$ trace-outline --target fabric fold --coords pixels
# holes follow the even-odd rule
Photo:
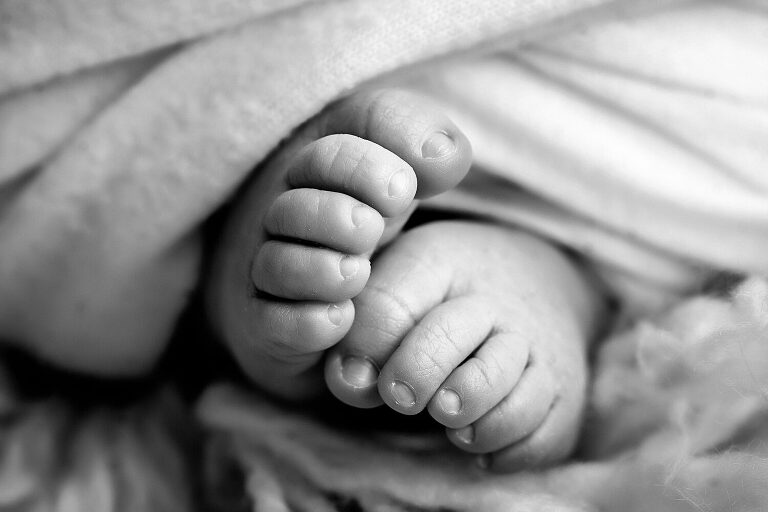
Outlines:
[[[146,0],[134,1],[127,4],[118,0],[110,0],[94,3],[87,0],[64,1],[60,0],[3,0],[0,5],[0,67],[4,70],[0,77],[0,93],[32,85],[88,67],[105,63],[206,36],[217,31],[242,24],[251,19],[268,16],[315,0],[265,0],[255,1],[233,0],[210,2],[191,0],[172,0],[159,3]]]
[[[768,90],[768,77],[761,51],[767,47],[768,19],[741,3],[681,2],[583,25],[576,30],[522,47],[512,47],[497,55],[447,65],[412,78],[406,83],[440,99],[473,142],[478,176],[471,183],[432,201],[432,206],[484,215],[530,229],[575,249],[599,265],[610,283],[625,297],[633,288],[660,307],[676,296],[697,290],[712,272],[768,272],[768,184],[764,170],[768,164],[768,114],[761,91]],[[708,37],[726,42],[709,52]]]
[[[194,279],[197,247],[186,242],[202,221],[221,205],[259,162],[293,129],[336,98],[366,80],[428,60],[473,50],[478,46],[532,37],[532,33],[600,8],[612,8],[616,0],[550,1],[536,5],[500,0],[431,2],[400,0],[384,4],[372,1],[337,1],[318,4],[259,19],[188,46],[163,62],[105,110],[50,161],[8,205],[0,222],[0,277],[3,298],[11,302],[17,314],[38,307],[59,321],[51,337],[58,336],[62,321],[79,337],[89,337],[124,319],[144,319],[120,332],[145,338],[159,312],[178,311]],[[13,336],[22,338],[40,326],[31,317]],[[155,329],[166,335],[170,326]],[[0,323],[19,324],[16,318]]]

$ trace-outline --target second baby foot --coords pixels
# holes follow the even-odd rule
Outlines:
[[[207,299],[211,321],[246,373],[257,385],[277,395],[289,398],[308,397],[323,390],[322,370],[317,367],[324,350],[338,342],[347,333],[355,314],[351,300],[364,288],[370,273],[369,257],[376,248],[396,234],[415,207],[414,198],[428,197],[456,186],[469,169],[472,153],[467,139],[443,113],[421,97],[399,89],[359,93],[330,106],[289,140],[256,174],[235,203],[214,258]]]
[[[542,240],[504,227],[466,222],[436,222],[405,232],[379,255],[366,289],[355,299],[356,319],[346,338],[327,353],[325,377],[330,390],[343,401],[356,407],[372,407],[383,403],[403,414],[413,415],[425,410],[447,429],[448,438],[462,450],[482,455],[481,462],[495,470],[506,471],[550,463],[567,455],[576,441],[585,394],[587,344],[599,319],[602,302],[592,286],[568,259]]]

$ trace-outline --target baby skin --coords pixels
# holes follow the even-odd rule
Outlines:
[[[402,414],[413,415],[425,410],[445,428],[450,441],[467,452],[481,454],[484,466],[503,472],[546,464],[568,455],[576,439],[585,396],[587,346],[601,315],[601,297],[577,267],[558,250],[532,236],[503,227],[464,221],[436,222],[397,235],[418,201],[453,187],[465,176],[472,158],[469,143],[457,127],[425,99],[403,91],[361,92],[336,104],[307,125],[263,167],[236,203],[214,262],[208,297],[211,319],[249,377],[266,391],[288,399],[305,399],[327,390],[351,406],[366,408],[385,404]],[[378,250],[373,268],[369,259]]]

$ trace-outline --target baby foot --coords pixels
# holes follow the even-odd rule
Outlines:
[[[282,397],[303,398],[322,391],[322,369],[317,365],[325,350],[339,341],[350,328],[355,313],[351,299],[363,290],[370,273],[369,255],[399,230],[415,207],[414,197],[425,198],[453,187],[467,174],[472,154],[467,139],[439,110],[421,98],[405,91],[386,90],[359,93],[334,105],[311,121],[260,170],[237,201],[214,259],[208,297],[211,319],[249,377],[263,388]]]
[[[365,290],[355,299],[356,319],[346,338],[329,351],[326,360],[326,382],[333,393],[344,402],[359,407],[372,407],[383,403],[408,416],[426,410],[447,429],[448,438],[462,450],[485,455],[479,460],[497,471],[545,464],[566,456],[575,444],[585,395],[586,377],[585,352],[601,307],[598,296],[574,266],[554,248],[530,236],[501,227],[463,222],[436,222],[406,232],[380,254]]]

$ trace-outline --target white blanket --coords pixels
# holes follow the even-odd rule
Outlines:
[[[128,512],[187,512],[192,510],[278,512],[388,511],[555,512],[752,512],[768,510],[768,280],[754,277],[735,289],[730,297],[697,297],[686,300],[664,314],[642,321],[607,341],[598,352],[588,417],[579,458],[545,471],[492,476],[477,468],[474,459],[447,444],[441,432],[430,435],[361,427],[340,416],[332,428],[297,409],[271,404],[249,391],[226,385],[211,386],[198,405],[198,421],[182,407],[175,393],[165,390],[130,406],[89,406],[56,397],[34,400],[15,393],[7,378],[0,381],[0,509],[9,510]]]
[[[594,394],[594,445],[587,447],[591,462],[563,467],[541,475],[488,478],[466,468],[461,457],[426,449],[427,461],[389,445],[345,436],[233,391],[212,391],[200,409],[204,422],[224,440],[220,465],[233,460],[249,474],[248,485],[262,509],[331,510],[328,499],[366,506],[507,510],[766,510],[765,423],[766,291],[757,276],[729,303],[716,300],[686,302],[661,321],[652,313],[690,293],[716,272],[768,274],[768,11],[762,1],[626,0],[477,0],[378,0],[100,2],[0,0],[0,283],[0,338],[51,337],[76,344],[84,337],[122,336],[126,344],[166,337],[199,275],[200,223],[220,207],[280,141],[330,102],[362,85],[393,83],[425,91],[442,102],[473,141],[477,166],[464,185],[428,204],[523,226],[581,253],[641,324],[606,346]],[[113,490],[99,475],[109,474],[109,435],[100,436],[81,459],[86,472],[51,489],[61,509],[107,510],[121,501],[77,501],[78,483]],[[21,476],[38,438],[20,437],[0,478]],[[12,480],[0,498],[18,505],[56,478]],[[42,412],[38,428],[60,412]],[[180,510],[186,502],[163,498]]]
[[[366,82],[388,80],[422,89],[442,100],[473,139],[478,170],[457,192],[439,198],[436,204],[525,226],[568,245],[591,259],[613,289],[646,310],[696,288],[711,270],[766,273],[768,265],[768,181],[764,170],[768,159],[768,77],[766,8],[758,1],[721,2],[670,0],[431,1],[201,2],[82,2],[3,0],[0,11],[0,141],[0,334],[12,338],[51,338],[60,346],[112,336],[120,343],[162,344],[198,275],[200,250],[198,229],[281,139],[329,102]]]
[[[326,511],[343,510],[521,512],[555,511],[648,512],[755,511],[768,509],[768,400],[768,281],[754,278],[735,290],[732,301],[703,296],[683,302],[665,314],[640,323],[608,340],[600,349],[580,458],[549,470],[508,475],[491,475],[476,467],[474,458],[460,453],[437,435],[395,434],[375,430],[351,432],[326,425],[229,387],[211,389],[200,405],[200,415],[216,435],[211,442],[214,467],[231,467],[232,461],[246,471],[245,483],[255,511]],[[211,473],[223,480],[228,473]]]

